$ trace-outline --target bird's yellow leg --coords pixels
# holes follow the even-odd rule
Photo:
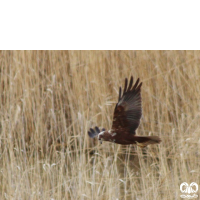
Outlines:
[[[137,146],[140,146],[138,147],[143,148],[147,146],[148,145],[144,143],[140,143],[136,141]]]

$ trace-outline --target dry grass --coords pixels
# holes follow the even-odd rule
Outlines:
[[[146,200],[165,200],[180,199],[180,192],[179,187],[182,182],[197,182],[200,186],[200,51],[60,51],[1,51],[0,56],[0,92],[1,96],[0,105],[0,199],[38,199],[107,200],[125,199]],[[101,145],[97,142],[88,138],[87,131],[90,127],[96,125],[107,128],[111,128],[113,111],[118,95],[118,87],[124,84],[124,78],[132,76],[142,79],[143,116],[138,131],[139,135],[159,135],[163,141],[160,145],[150,146],[145,150],[132,146],[122,146],[105,142]]]

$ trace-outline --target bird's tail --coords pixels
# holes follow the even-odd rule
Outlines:
[[[158,144],[162,141],[161,140],[158,136],[134,136],[135,138],[135,140],[138,146],[143,147],[145,147],[150,144]]]

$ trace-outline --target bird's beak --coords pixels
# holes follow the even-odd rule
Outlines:
[[[101,137],[100,142],[101,145],[103,140],[103,139]]]

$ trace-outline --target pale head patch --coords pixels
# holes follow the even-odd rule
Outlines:
[[[103,136],[105,131],[103,131],[98,134],[98,138],[99,140],[99,136],[102,135]]]

